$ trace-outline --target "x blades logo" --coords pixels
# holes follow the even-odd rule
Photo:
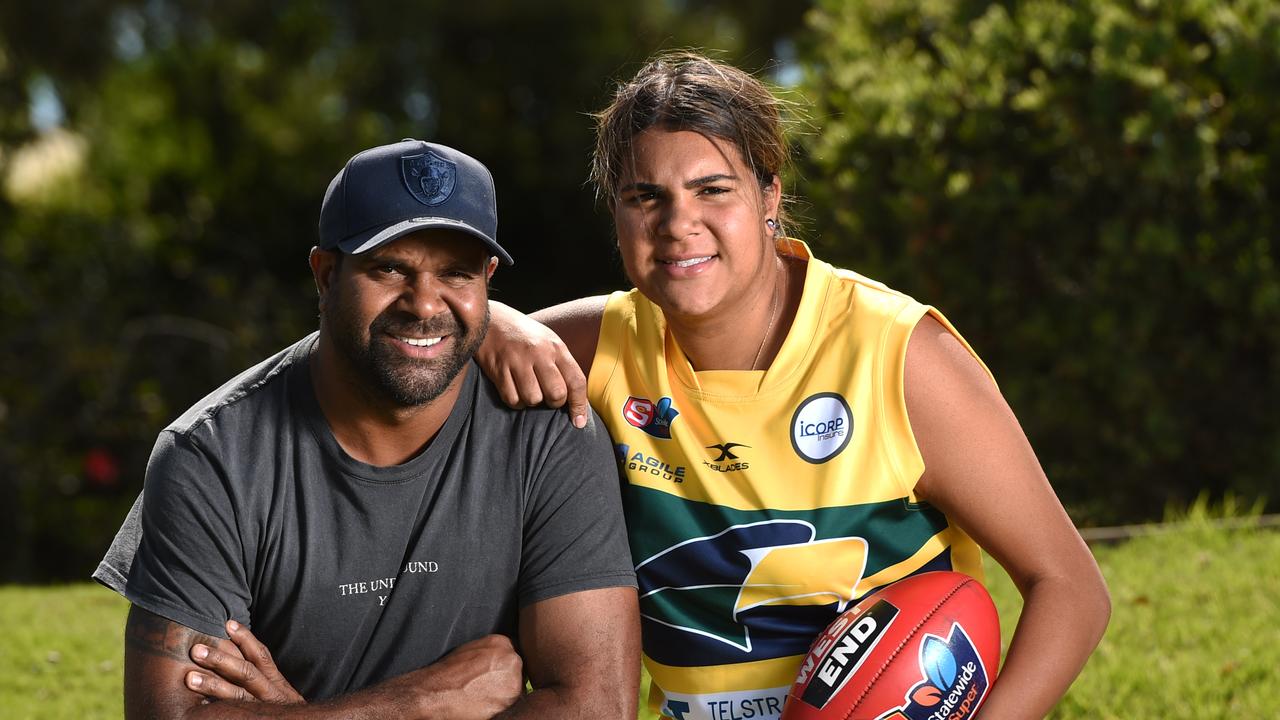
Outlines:
[[[720,462],[726,460],[738,460],[739,456],[733,453],[734,448],[745,448],[750,449],[750,446],[738,443],[731,442],[727,442],[722,444],[717,444],[706,446],[706,449],[716,450],[720,453],[714,460],[714,462]]]
[[[627,423],[651,436],[662,439],[671,439],[671,425],[680,413],[673,407],[671,398],[662,396],[656,404],[647,398],[629,396],[622,407],[622,416]]]
[[[734,452],[737,448],[745,448],[750,449],[751,446],[733,442],[704,446],[709,450],[718,451],[718,456],[713,460],[702,460],[703,466],[715,472],[724,473],[738,472],[749,469],[751,463],[744,461],[740,461],[739,455]]]

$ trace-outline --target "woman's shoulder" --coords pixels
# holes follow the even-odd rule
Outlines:
[[[844,308],[864,323],[877,317],[887,322],[907,316],[917,319],[928,311],[929,307],[908,294],[853,270],[822,263],[827,266],[831,278],[828,304]]]

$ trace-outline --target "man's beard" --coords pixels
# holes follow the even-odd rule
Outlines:
[[[426,404],[439,397],[477,352],[487,332],[489,316],[487,307],[482,321],[478,327],[467,328],[452,315],[444,314],[422,321],[402,312],[389,310],[375,318],[368,328],[367,342],[363,342],[357,320],[340,304],[335,311],[326,314],[327,326],[335,347],[347,360],[360,377],[362,384],[378,392],[397,406],[414,407]],[[390,345],[400,341],[388,336],[413,337],[436,337],[450,334],[452,349],[445,355],[431,360],[417,359],[403,355]]]

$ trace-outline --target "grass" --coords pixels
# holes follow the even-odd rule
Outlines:
[[[1107,635],[1072,689],[1051,717],[1060,720],[1083,718],[1161,718],[1166,720],[1275,717],[1280,703],[1280,532],[1212,529],[1203,509],[1193,510],[1183,530],[1140,537],[1121,545],[1094,549],[1110,585],[1114,609]],[[0,587],[0,707],[5,718],[117,718],[121,716],[122,630],[127,604],[109,591],[90,583],[55,587]],[[988,584],[1001,614],[1006,643],[1021,607],[1015,589],[997,566],[989,565]]]
[[[1213,530],[1202,505],[1193,508],[1185,530],[1140,538],[1119,546],[1095,551],[1112,593],[1113,617],[1105,638],[1054,716],[1060,718],[1161,718],[1166,720],[1228,718],[1275,718],[1280,707],[1280,531]],[[1014,614],[1013,593],[1002,587],[1000,592],[1005,622]]]
[[[5,639],[0,645],[0,704],[5,718],[20,720],[28,718],[120,718],[123,714],[122,693],[123,629],[128,602],[114,593],[90,582],[76,585],[45,587],[0,586],[0,634]]]

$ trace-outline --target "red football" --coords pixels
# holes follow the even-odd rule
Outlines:
[[[944,571],[923,573],[903,579],[865,597],[830,624],[814,642],[790,691],[782,715],[783,720],[963,720],[974,717],[996,677],[1000,656],[999,620],[990,596],[979,582],[964,574]]]

